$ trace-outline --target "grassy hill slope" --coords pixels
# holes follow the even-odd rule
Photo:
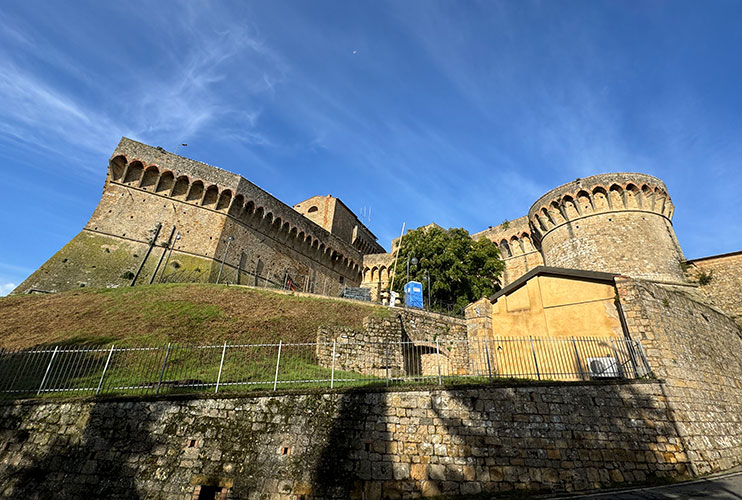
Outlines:
[[[102,345],[114,342],[121,346],[161,345],[170,342],[200,344],[274,342],[280,339],[286,342],[315,342],[318,327],[322,325],[339,325],[355,328],[361,328],[363,318],[369,315],[388,313],[384,308],[342,300],[314,297],[294,296],[274,291],[234,286],[199,284],[168,284],[97,290],[88,289],[49,295],[31,295],[0,298],[0,347],[14,348],[56,344],[75,344]]]

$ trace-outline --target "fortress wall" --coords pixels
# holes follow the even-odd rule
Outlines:
[[[537,247],[537,243],[533,239],[528,217],[525,216],[471,235],[474,240],[484,237],[498,244],[502,258],[505,264],[505,268],[501,277],[502,286],[506,286],[511,283],[530,270],[540,265],[544,265],[543,258]]]
[[[170,197],[187,201],[194,205],[228,213],[236,218],[252,218],[269,227],[275,225],[277,230],[289,232],[292,238],[299,238],[310,247],[316,241],[323,243],[322,249],[331,256],[333,252],[359,266],[362,256],[356,248],[331,234],[267,192],[240,176],[215,167],[191,160],[123,137],[112,157],[109,173],[110,179]],[[145,172],[141,175],[128,175],[133,163],[139,163]],[[159,177],[148,183],[146,172],[152,168]],[[199,190],[194,189],[200,184]]]
[[[60,291],[86,284],[93,286],[122,286],[128,284],[127,272],[135,272],[153,235],[153,228],[158,222],[163,224],[157,245],[166,243],[174,224],[181,236],[175,247],[168,271],[178,273],[188,281],[215,281],[229,236],[234,237],[225,267],[225,281],[236,281],[236,271],[239,265],[249,272],[266,268],[279,287],[287,271],[304,288],[306,276],[311,278],[310,291],[321,285],[327,294],[339,290],[341,284],[355,286],[361,283],[362,255],[357,249],[326,231],[240,176],[123,138],[111,160],[102,198],[82,233],[25,281],[17,290],[22,293],[31,288]],[[131,258],[112,260],[105,253],[105,245],[113,245]],[[155,249],[144,271],[154,270],[159,249]],[[66,265],[70,260],[85,263],[82,267]],[[101,238],[92,238],[88,232]]]
[[[725,311],[742,327],[742,272],[742,251],[733,253],[688,261],[690,267],[688,271],[690,278],[697,281],[700,275],[704,273],[708,276],[709,282],[701,285],[700,289],[710,301]]]
[[[641,278],[663,281],[685,282],[680,263],[684,259],[677,247],[671,234],[672,228],[671,223],[665,218],[652,213],[640,212],[611,212],[598,214],[568,222],[552,230],[543,238],[542,245],[545,264],[550,266],[563,268],[613,272]]]
[[[663,394],[667,399],[677,429],[696,472],[703,473],[728,469],[742,463],[742,342],[742,330],[728,317],[710,306],[694,300],[684,287],[669,287],[643,281],[617,278],[616,282],[622,306],[631,337],[642,341],[650,364],[656,376],[665,380]]]
[[[664,185],[660,180],[644,174],[618,173],[599,175],[577,180],[554,189],[539,199],[529,210],[531,225],[537,233],[546,266],[620,273],[635,277],[683,283],[685,279],[679,263],[685,260],[671,224],[674,208]]]
[[[123,238],[114,238],[89,231],[82,231],[18,286],[15,293],[25,293],[30,289],[56,292],[84,287],[97,288],[104,288],[112,286],[127,286],[138,268],[148,248],[148,244]],[[185,271],[192,281],[208,281],[213,261],[192,255],[181,255],[172,259],[166,274]],[[148,283],[164,248],[155,247],[140,276],[139,283]],[[174,269],[173,262],[178,262],[179,269]],[[163,270],[161,267],[157,275],[158,280]]]
[[[363,286],[371,289],[371,297],[372,301],[380,301],[379,296],[382,291],[388,289],[394,269],[394,253],[385,253],[383,254],[368,254],[363,256],[363,274],[361,286]]]
[[[143,399],[0,402],[0,495],[4,497],[107,498],[169,498],[190,499],[202,489],[224,489],[225,498],[356,499],[408,498],[517,490],[571,491],[642,481],[655,476],[682,477],[688,473],[688,458],[677,435],[659,381],[624,383],[534,384],[472,388],[387,392],[352,391],[327,394],[270,394],[236,398],[151,400]]]

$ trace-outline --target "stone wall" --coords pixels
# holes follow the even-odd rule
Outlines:
[[[672,287],[618,277],[616,282],[627,325],[632,338],[641,340],[651,367],[658,378],[664,379],[663,396],[667,399],[678,435],[682,439],[695,473],[704,473],[728,469],[742,463],[742,349],[742,330],[727,316],[693,297],[699,292],[692,287]]]
[[[674,208],[663,182],[655,177],[636,173],[611,173],[582,178],[555,188],[536,201],[529,210],[530,223],[540,244],[545,265],[549,266],[620,273],[640,278],[684,283],[685,279],[679,263],[685,260],[671,224]]]
[[[173,225],[182,237],[175,243],[172,267],[179,266],[189,277],[188,281],[215,281],[221,261],[225,259],[223,280],[237,282],[237,269],[249,274],[260,274],[265,280],[281,286],[287,273],[295,281],[299,281],[303,290],[336,294],[343,285],[356,286],[361,282],[363,252],[330,233],[240,176],[123,138],[110,161],[102,198],[84,229],[65,249],[66,257],[58,253],[17,288],[18,293],[32,288],[53,291],[69,290],[79,283],[93,283],[97,286],[120,286],[128,284],[127,272],[135,271],[158,223],[163,224],[157,243],[159,248],[166,245]],[[124,263],[110,259],[105,250],[105,245],[126,249],[133,256]],[[94,245],[79,244],[83,240],[90,240],[88,232],[98,236]],[[81,264],[64,266],[70,257]],[[227,251],[228,237],[233,239]],[[250,282],[246,275],[240,282]]]
[[[471,235],[474,240],[484,237],[498,244],[502,258],[505,264],[505,268],[500,279],[503,287],[511,283],[530,270],[544,263],[542,255],[536,247],[531,236],[531,230],[528,217],[525,216]]]
[[[333,364],[333,350],[335,354],[335,369],[351,371],[379,378],[396,377],[437,376],[439,365],[442,376],[468,373],[469,365],[468,345],[466,341],[466,326],[464,320],[427,312],[389,310],[385,316],[370,316],[364,319],[362,331],[341,327],[321,327],[318,332],[317,358],[320,365],[330,368]]]
[[[742,271],[742,251],[727,254],[687,261],[690,266],[687,272],[691,280],[700,283],[700,289],[710,301],[736,320],[737,324],[742,325]]]
[[[350,392],[326,394],[268,395],[227,399],[54,401],[0,402],[0,494],[4,497],[105,498],[194,498],[194,492],[207,490],[228,498],[308,499],[313,498],[362,499],[403,498],[517,490],[573,491],[646,480],[652,477],[687,476],[689,462],[663,397],[663,388],[659,382],[637,382],[629,384],[537,384],[518,386],[387,392]]]
[[[542,240],[542,249],[544,261],[547,266],[575,269],[614,272],[640,278],[678,282],[685,282],[680,264],[685,258],[676,243],[671,223],[666,217],[652,213],[624,211],[596,214],[560,225],[547,233]]]

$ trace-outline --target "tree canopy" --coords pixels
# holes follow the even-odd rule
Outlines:
[[[484,237],[478,240],[473,240],[465,229],[459,228],[444,229],[430,226],[410,231],[401,238],[396,271],[394,277],[394,291],[402,292],[407,279],[407,262],[414,257],[418,259],[417,265],[409,264],[410,280],[423,283],[425,301],[428,301],[428,283],[426,276],[430,278],[430,294],[432,304],[455,304],[462,307],[485,296],[492,294],[498,289],[496,281],[504,269],[504,263],[500,258],[500,253],[497,245]]]

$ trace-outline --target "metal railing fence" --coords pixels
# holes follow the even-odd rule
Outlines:
[[[391,385],[422,383],[482,383],[504,379],[559,380],[564,381],[643,378],[652,374],[640,342],[627,339],[580,337],[558,339],[502,337],[455,341],[442,339],[369,342],[350,341],[341,337],[331,342],[199,345],[169,345],[156,347],[99,347],[65,346],[0,351],[0,394],[10,398],[45,395],[152,394],[207,391],[218,392],[252,389],[275,390],[279,388],[333,388],[342,386]]]

